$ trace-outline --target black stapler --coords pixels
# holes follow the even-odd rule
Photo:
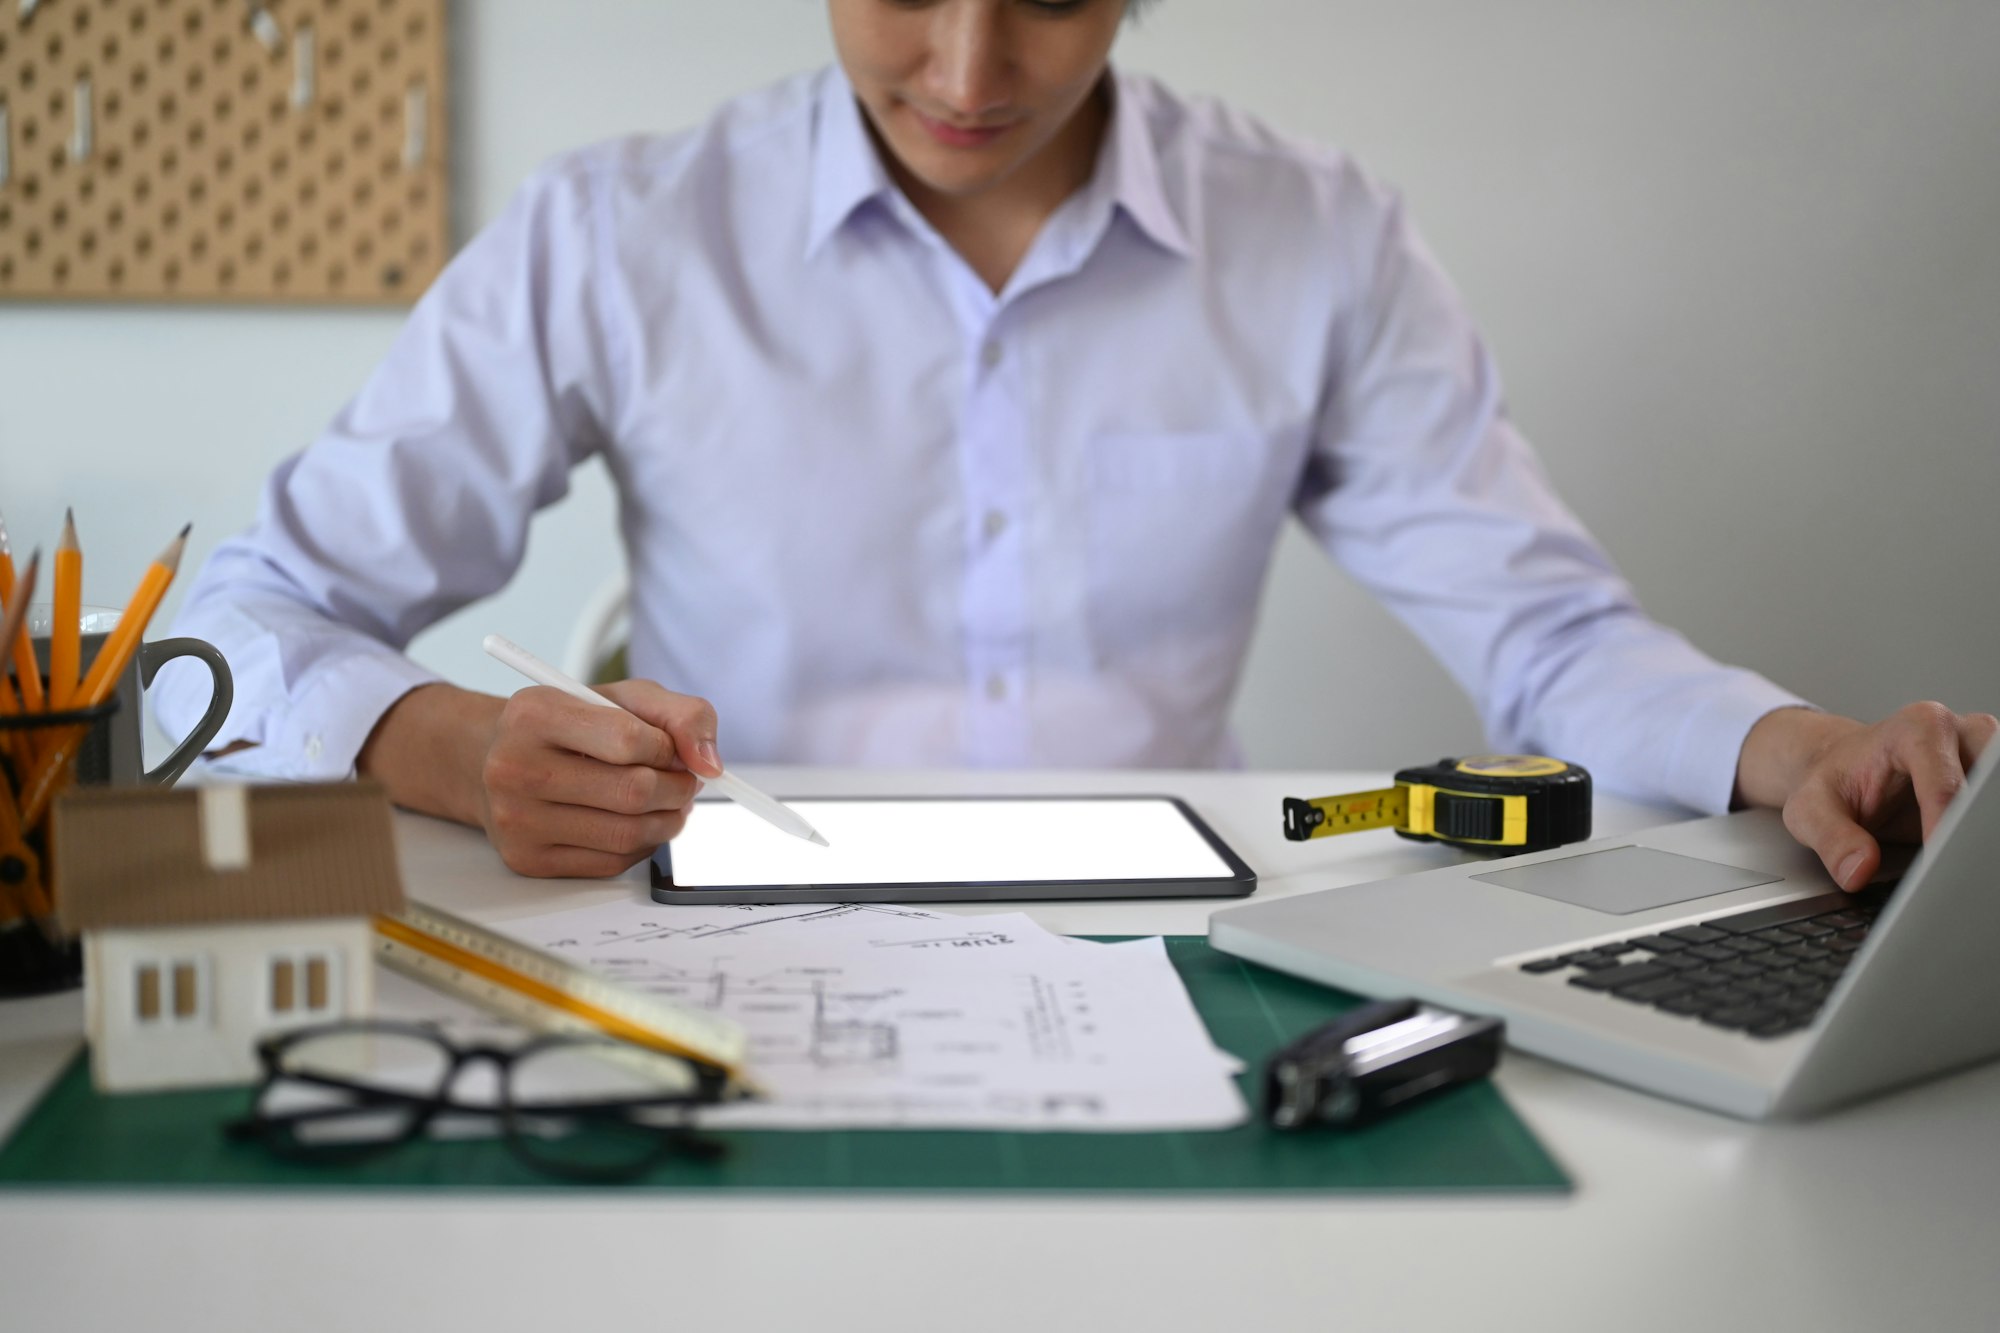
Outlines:
[[[1505,1025],[1498,1019],[1464,1014],[1409,999],[1369,1003],[1287,1044],[1268,1059],[1264,1075],[1266,1119],[1277,1128],[1291,1130],[1317,1125],[1352,1126],[1372,1121],[1438,1090],[1487,1076],[1497,1064]]]

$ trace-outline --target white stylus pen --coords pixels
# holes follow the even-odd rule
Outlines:
[[[491,634],[484,638],[482,646],[489,655],[518,671],[537,683],[559,689],[584,702],[615,709],[621,706],[584,685],[502,636]],[[782,831],[827,847],[828,841],[796,812],[740,778],[725,771],[714,777],[698,777]]]

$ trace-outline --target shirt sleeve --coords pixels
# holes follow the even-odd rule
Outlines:
[[[1718,664],[1677,633],[1649,619],[1605,552],[1557,497],[1535,455],[1507,418],[1496,369],[1447,279],[1405,220],[1397,198],[1368,186],[1354,222],[1353,298],[1340,317],[1316,439],[1296,509],[1328,553],[1421,639],[1474,700],[1495,750],[1546,753],[1582,764],[1606,790],[1717,814],[1729,808],[1740,747],[1751,726],[1767,712],[1803,702],[1752,671]]]
[[[521,563],[532,514],[567,493],[569,469],[598,447],[606,414],[604,328],[593,274],[589,178],[581,172],[547,171],[523,189],[502,217],[469,244],[428,291],[365,386],[312,445],[281,464],[265,484],[254,526],[215,549],[190,589],[174,631],[211,641],[231,664],[236,701],[213,747],[246,740],[256,747],[231,757],[231,766],[286,779],[335,779],[348,775],[375,722],[404,692],[437,678],[403,654],[413,635],[443,616],[502,587]],[[160,719],[171,735],[190,731],[208,701],[207,671],[177,663],[162,669],[153,694]]]

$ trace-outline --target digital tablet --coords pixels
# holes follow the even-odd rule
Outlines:
[[[1237,897],[1253,892],[1257,880],[1251,868],[1182,801],[1171,796],[1089,796],[1081,797],[1010,797],[826,798],[787,800],[831,845],[822,847],[785,834],[730,800],[698,800],[683,832],[652,857],[652,897],[663,903],[915,902],[1192,896]]]

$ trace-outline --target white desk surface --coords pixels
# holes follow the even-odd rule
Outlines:
[[[1509,1056],[1498,1076],[1506,1094],[1578,1182],[1568,1199],[943,1197],[392,1194],[0,1193],[0,1327],[11,1329],[379,1329],[559,1327],[791,1330],[1107,1329],[1158,1330],[1355,1329],[1882,1330],[1915,1333],[2000,1329],[2000,1065],[1991,1065],[1798,1126],[1752,1126],[1603,1083],[1528,1057]],[[1260,871],[1260,897],[1310,891],[1419,868],[1444,854],[1379,833],[1293,845],[1279,835],[1279,798],[1372,786],[1382,773],[890,774],[745,769],[773,794],[1140,791],[1182,794]],[[607,883],[531,881],[508,875],[475,832],[399,815],[404,866],[412,894],[495,920],[643,891],[638,874]],[[0,1003],[0,1128],[12,1124],[76,1047],[81,1007],[73,996]],[[1201,933],[1214,903],[1160,901],[1030,905],[1050,928],[1071,933]],[[1663,822],[1658,812],[1600,797],[1600,833]]]

